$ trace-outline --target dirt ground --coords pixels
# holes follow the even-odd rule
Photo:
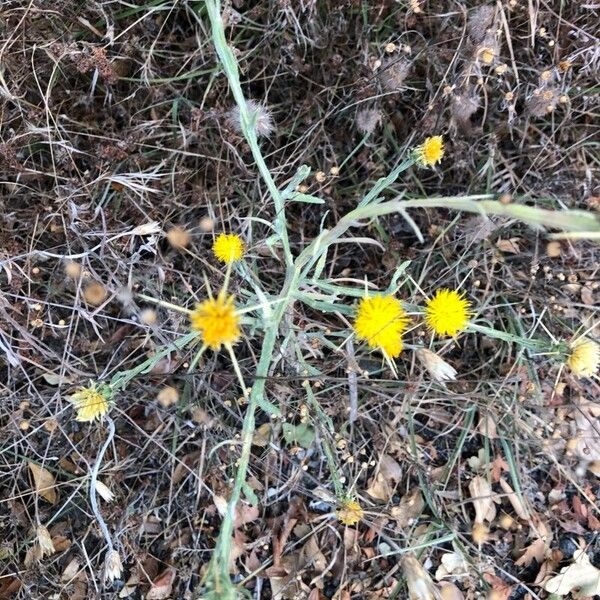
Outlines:
[[[125,1],[3,0],[0,14],[0,599],[200,598],[239,465],[248,403],[229,353],[208,351],[196,362],[196,346],[179,343],[191,329],[184,310],[223,285],[225,270],[210,250],[218,233],[233,232],[245,240],[246,257],[231,273],[230,289],[245,306],[276,299],[286,278],[286,255],[272,233],[278,218],[217,55],[205,2],[178,0]],[[600,384],[597,376],[579,378],[556,357],[555,344],[584,337],[600,341],[598,235],[555,237],[558,227],[534,226],[514,216],[457,211],[441,202],[437,206],[361,220],[326,254],[319,281],[359,290],[353,298],[307,279],[281,323],[265,384],[265,397],[281,414],[257,410],[244,496],[235,514],[227,574],[240,591],[260,600],[459,599],[519,600],[600,597]],[[260,151],[277,187],[284,190],[302,164],[312,169],[294,190],[320,201],[286,203],[286,228],[294,257],[361,202],[372,187],[428,136],[444,136],[444,158],[433,168],[408,167],[381,195],[388,201],[485,195],[502,203],[557,211],[578,210],[600,221],[599,131],[600,6],[597,2],[546,0],[339,0],[232,0],[221,5],[225,36],[237,62],[244,96],[256,103]],[[454,338],[437,340],[415,319],[394,369],[352,335],[353,308],[362,289],[387,290],[401,264],[398,276],[398,296],[414,311],[439,288],[462,289],[473,306],[473,323],[500,333],[471,329]],[[110,414],[116,433],[109,439],[107,422],[78,422],[69,398],[91,382],[110,382],[125,372],[131,375],[114,396]],[[235,354],[241,377],[253,387],[265,337],[264,322],[248,313]],[[88,491],[97,464],[99,509],[123,565],[117,577],[105,579],[107,545]],[[438,383],[417,359],[415,348],[432,349],[456,369],[456,382]],[[359,522],[346,525],[340,517],[341,489],[361,505]]]

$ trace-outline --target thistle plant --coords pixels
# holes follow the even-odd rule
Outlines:
[[[264,115],[244,96],[235,54],[227,43],[218,0],[207,0],[202,6],[206,8],[216,54],[234,100],[236,125],[248,144],[255,165],[268,194],[274,215],[268,244],[280,250],[286,273],[280,289],[269,293],[260,276],[244,278],[243,257],[246,245],[236,233],[220,234],[213,245],[214,256],[226,267],[222,289],[213,295],[207,285],[208,295],[193,308],[178,306],[144,295],[138,298],[187,314],[191,330],[132,369],[115,374],[109,383],[112,392],[124,389],[134,377],[149,372],[161,358],[174,350],[195,349],[195,355],[188,368],[191,373],[205,352],[219,352],[225,349],[247,402],[242,427],[239,452],[233,484],[214,550],[203,578],[200,597],[209,600],[230,600],[244,593],[230,580],[229,571],[236,508],[244,491],[252,499],[246,484],[257,411],[262,408],[269,416],[279,415],[279,409],[266,399],[266,386],[279,355],[277,344],[297,350],[299,345],[292,318],[294,304],[300,302],[324,314],[345,315],[353,322],[353,334],[362,345],[361,351],[374,351],[393,368],[393,361],[401,358],[407,325],[422,320],[434,335],[454,337],[458,335],[479,334],[518,344],[526,351],[553,353],[557,356],[571,357],[571,368],[587,374],[598,361],[598,352],[589,346],[571,348],[545,340],[529,339],[494,329],[477,321],[477,308],[462,294],[453,290],[438,290],[430,300],[423,298],[424,307],[411,305],[402,299],[399,292],[408,278],[404,275],[410,263],[400,264],[392,275],[388,289],[366,295],[362,289],[332,281],[323,275],[330,250],[352,227],[392,214],[402,215],[419,239],[423,237],[408,213],[411,209],[440,208],[483,215],[501,215],[519,219],[529,224],[562,229],[567,235],[598,234],[600,225],[594,216],[582,211],[553,211],[517,204],[503,204],[488,194],[466,196],[384,200],[383,194],[411,167],[432,168],[441,163],[448,151],[441,136],[429,137],[413,149],[406,148],[405,156],[387,176],[378,180],[353,209],[296,253],[288,234],[287,206],[291,203],[323,203],[320,198],[296,191],[311,171],[302,165],[283,190],[277,185],[262,154],[259,139],[264,136]],[[260,354],[248,389],[235,355],[235,345],[246,332],[246,327],[261,336]],[[343,524],[358,524],[363,515],[361,506],[340,484],[340,479],[332,473],[334,488],[339,501],[338,518]],[[426,354],[424,363],[439,382],[452,381],[456,372],[445,362]],[[242,281],[241,290],[234,296],[228,292],[229,278],[237,262]],[[324,450],[331,471],[337,469],[330,449],[325,443]],[[309,385],[305,387],[309,401],[319,410]],[[311,367],[311,374],[319,375],[317,367]],[[349,298],[357,301],[357,307],[350,305]],[[304,363],[299,351],[299,366]]]

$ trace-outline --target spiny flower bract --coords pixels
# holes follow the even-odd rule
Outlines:
[[[441,160],[444,155],[444,145],[442,136],[427,137],[424,142],[414,150],[414,155],[417,162],[422,166],[433,166],[441,161]]]
[[[214,350],[219,350],[222,345],[231,346],[239,340],[241,333],[239,323],[239,318],[234,305],[234,296],[221,293],[215,298],[207,299],[197,305],[190,315],[191,329],[199,334],[204,345]]]
[[[371,348],[381,350],[387,357],[392,358],[398,357],[403,348],[402,335],[408,323],[408,318],[399,300],[392,295],[380,295],[361,299],[357,309],[356,318],[354,322],[354,330],[358,339],[366,341]]]
[[[238,235],[221,233],[217,237],[213,244],[212,251],[216,258],[220,261],[226,264],[240,260],[242,258],[245,249],[243,240]]]
[[[356,500],[346,499],[342,501],[340,506],[336,512],[337,519],[343,524],[348,526],[352,526],[358,523],[364,517],[364,512],[360,504]]]
[[[110,408],[110,392],[106,385],[99,389],[93,382],[89,387],[80,389],[74,394],[70,396],[69,400],[77,411],[76,420],[82,422],[90,422],[103,417],[107,414]]]
[[[578,377],[592,377],[598,369],[600,362],[600,345],[594,341],[584,337],[579,339],[571,345],[571,353],[567,360],[567,364],[573,373]]]
[[[426,301],[425,320],[430,329],[438,335],[443,335],[454,336],[461,331],[467,326],[470,316],[470,302],[463,297],[459,292],[447,289],[438,289],[432,299]]]

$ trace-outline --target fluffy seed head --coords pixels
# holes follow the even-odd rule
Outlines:
[[[459,292],[447,289],[438,289],[432,299],[426,301],[425,319],[427,324],[432,331],[439,335],[443,335],[454,336],[461,331],[465,329],[471,316],[470,309],[470,302],[463,297]]]
[[[269,137],[275,130],[271,113],[265,106],[253,100],[246,100],[246,108],[250,116],[251,121],[254,121],[255,130],[258,137]],[[228,121],[233,128],[238,132],[243,133],[243,128],[241,120],[241,111],[237,105],[229,111]]]
[[[567,365],[576,376],[580,378],[587,377],[591,377],[597,372],[600,362],[600,345],[594,341],[584,337],[579,339],[571,345],[571,353],[567,361]]]
[[[108,412],[110,408],[111,394],[109,386],[96,387],[96,384],[92,382],[89,387],[81,389],[74,394],[70,396],[69,400],[77,411],[76,420],[80,422],[90,422],[96,419],[102,419]]]
[[[388,59],[383,65],[379,74],[379,78],[383,87],[387,91],[392,92],[400,90],[403,86],[405,80],[411,68],[411,63],[404,59]]]
[[[402,335],[408,323],[408,318],[399,300],[392,295],[380,295],[369,298],[363,298],[359,303],[353,327],[358,339],[366,341],[371,348],[381,350],[387,357],[392,358],[399,356],[403,347]]]
[[[437,354],[425,348],[419,348],[416,352],[417,357],[430,374],[433,379],[441,383],[448,381],[455,381],[457,372],[450,364],[445,361]]]
[[[95,281],[90,283],[84,288],[83,293],[84,298],[90,305],[98,306],[104,302],[108,294],[107,289],[100,283]]]
[[[380,122],[381,118],[381,114],[379,110],[375,109],[363,109],[357,112],[355,123],[358,130],[364,134],[369,134],[374,131]]]
[[[422,166],[433,166],[441,161],[441,160],[444,155],[444,145],[442,136],[433,136],[425,139],[425,142],[413,150],[414,156],[418,164]]]
[[[169,229],[167,233],[167,239],[170,245],[174,248],[179,250],[185,248],[189,245],[191,237],[189,232],[178,226],[176,226]]]
[[[199,334],[203,343],[213,350],[219,350],[222,345],[233,345],[238,341],[241,335],[239,323],[239,317],[235,309],[233,295],[228,296],[220,294],[215,298],[210,298],[198,304],[190,316],[191,329]]]
[[[226,234],[222,233],[217,236],[212,248],[213,253],[218,260],[226,264],[241,260],[245,249],[243,240],[236,234]]]
[[[340,506],[336,512],[337,519],[343,524],[348,526],[352,526],[358,523],[364,517],[364,512],[360,504],[356,500],[350,499],[346,499],[342,501]]]

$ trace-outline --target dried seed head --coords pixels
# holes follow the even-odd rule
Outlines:
[[[106,581],[112,582],[121,577],[122,572],[123,568],[119,553],[115,550],[110,550],[107,554],[105,561],[105,570],[104,577]]]
[[[495,16],[495,7],[492,5],[483,5],[474,10],[469,19],[468,26],[468,34],[470,39],[477,44],[481,42],[485,37],[488,31],[492,27]]]
[[[479,98],[468,91],[453,97],[451,106],[452,114],[455,120],[460,123],[467,123],[471,117],[479,108]]]
[[[542,117],[554,111],[559,102],[560,97],[557,91],[551,87],[545,89],[537,88],[527,100],[527,108],[530,114],[535,117]]]
[[[108,292],[102,284],[98,282],[91,282],[84,288],[83,293],[84,299],[90,304],[97,306],[103,303],[107,296]]]
[[[207,216],[204,217],[199,220],[199,227],[202,232],[207,233],[213,231],[214,227],[215,227],[215,223],[213,219]]]
[[[381,120],[381,112],[376,109],[363,109],[357,112],[355,123],[358,130],[364,134],[371,134],[379,124]]]
[[[489,537],[489,531],[487,527],[482,523],[475,523],[472,529],[472,538],[473,542],[479,546],[483,545],[487,541]]]
[[[159,403],[163,408],[167,408],[177,403],[179,399],[179,393],[177,389],[171,386],[165,386],[158,394],[157,399]]]
[[[39,525],[36,530],[37,538],[37,542],[39,546],[39,555],[41,559],[45,556],[50,556],[55,553],[55,548],[50,535],[46,527],[41,525]]]
[[[399,91],[402,87],[411,67],[411,63],[403,58],[399,59],[394,59],[390,58],[385,61],[378,76],[382,86],[385,90],[390,92]]]
[[[75,279],[79,277],[81,273],[81,265],[78,263],[73,261],[69,261],[65,263],[64,268],[66,276]]]
[[[185,248],[189,245],[191,237],[189,232],[178,226],[176,226],[169,229],[167,233],[167,239],[169,243],[173,248],[181,250]]]
[[[156,311],[150,308],[145,308],[140,314],[140,322],[145,325],[152,326],[156,325],[158,318]]]
[[[246,108],[249,114],[251,124],[254,124],[255,130],[258,137],[269,137],[275,130],[271,113],[267,107],[253,100],[246,100]],[[228,112],[228,123],[237,131],[243,134],[243,127],[240,108],[237,105]]]

